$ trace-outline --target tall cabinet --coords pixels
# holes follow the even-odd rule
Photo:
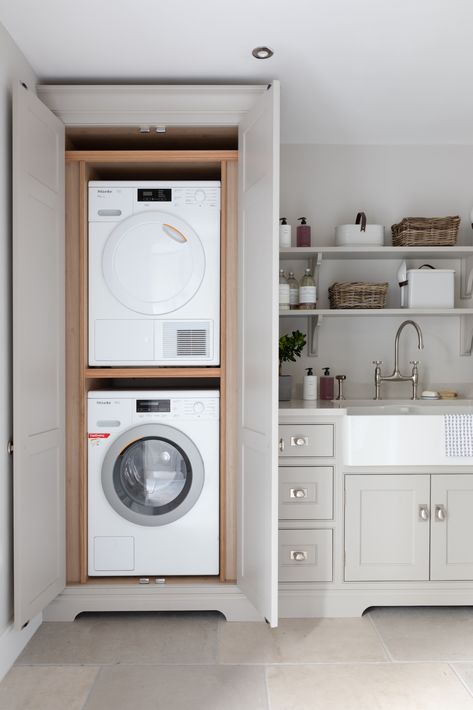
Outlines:
[[[38,96],[20,84],[16,89],[14,99],[14,497],[15,623],[20,628],[43,608],[47,619],[71,619],[81,611],[105,610],[218,609],[231,619],[265,619],[277,625],[277,297],[279,166],[279,85],[266,86],[38,86]],[[222,399],[221,464],[221,577],[170,581],[165,586],[140,586],[137,579],[88,580],[86,572],[87,509],[86,426],[86,399],[89,389],[126,387],[132,383],[175,383],[183,378],[220,387]],[[222,181],[222,362],[219,368],[90,368],[87,364],[86,316],[87,310],[87,183],[89,179],[190,177],[213,176]],[[183,135],[216,134],[228,128],[238,128],[238,147],[234,150],[194,149],[137,151],[100,149],[100,141],[115,140],[120,128],[144,126],[177,127]],[[67,150],[64,172],[64,143],[75,131],[99,143],[93,150]]]

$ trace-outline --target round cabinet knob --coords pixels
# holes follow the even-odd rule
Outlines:
[[[202,414],[204,411],[204,407],[205,409],[203,402],[197,401],[199,402],[195,402],[193,406],[193,410],[195,414]]]
[[[200,189],[199,189],[195,191],[194,198],[196,202],[200,203],[204,202],[206,198],[206,194],[204,190]]]

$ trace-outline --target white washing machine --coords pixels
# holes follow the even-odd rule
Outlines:
[[[219,571],[219,391],[157,391],[95,391],[88,394],[88,570],[90,576],[141,575],[217,575]]]
[[[220,181],[156,182],[100,182],[89,182],[89,364],[93,366],[170,366],[189,365],[210,366],[219,364],[220,276]]]

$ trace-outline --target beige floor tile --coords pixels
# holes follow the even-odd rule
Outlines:
[[[473,663],[456,663],[452,666],[462,679],[465,684],[473,695]]]
[[[114,666],[102,669],[84,710],[197,710],[267,710],[266,687],[264,669],[260,667],[204,666],[162,667]]]
[[[0,685],[0,710],[81,710],[98,672],[98,668],[86,667],[69,668],[61,667],[17,667],[11,669]]]
[[[173,663],[210,663],[215,661],[218,619],[218,614],[202,612],[173,614],[154,613],[91,614],[82,616],[73,622],[49,622],[42,625],[18,660],[18,664],[103,664],[126,663],[146,664]]]
[[[278,628],[274,629],[263,623],[220,623],[218,635],[218,659],[220,663],[285,663],[363,661],[382,661],[386,659],[383,647],[369,620],[364,618],[348,619],[282,619]]]
[[[447,664],[385,664],[322,665],[291,667],[273,667],[267,672],[271,710],[473,710],[473,699]]]
[[[409,608],[377,608],[369,613],[394,660],[409,661],[473,661],[473,609],[466,607],[440,607],[432,608],[413,607]]]

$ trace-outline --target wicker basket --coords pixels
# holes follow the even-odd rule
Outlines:
[[[330,306],[331,309],[375,309],[384,308],[388,289],[388,283],[348,282],[342,283],[335,283],[328,289]]]
[[[400,223],[392,225],[392,240],[393,246],[454,246],[456,243],[460,219],[459,215],[441,218],[405,218]]]

